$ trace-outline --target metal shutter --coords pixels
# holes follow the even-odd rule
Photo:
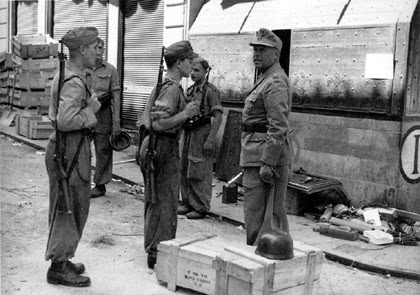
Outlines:
[[[97,28],[99,32],[99,37],[105,40],[105,47],[107,43],[106,37],[107,35],[107,1],[100,1],[96,0],[90,1],[80,1],[56,0],[54,3],[54,11],[53,38],[56,40],[60,40],[66,32],[75,27],[84,26],[92,26]]]
[[[123,9],[124,17],[124,38],[123,61],[123,86],[122,125],[126,127],[134,126],[138,118],[138,114],[142,113],[149,98],[151,91],[156,84],[158,75],[161,50],[163,43],[164,15],[164,1],[131,1],[125,1]]]
[[[24,35],[33,35],[38,33],[38,1],[17,1],[17,34]]]

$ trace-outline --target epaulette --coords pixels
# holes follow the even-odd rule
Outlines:
[[[217,87],[213,84],[209,82],[208,85],[208,87],[212,89],[214,91],[219,91]]]

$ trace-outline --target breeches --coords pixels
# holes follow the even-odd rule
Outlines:
[[[275,178],[275,185],[271,186],[267,186],[262,180],[259,174],[260,167],[244,167],[243,183],[244,189],[244,205],[245,225],[247,241],[247,245],[254,245],[264,221],[265,216],[267,209],[267,203],[270,193],[274,194],[273,207],[273,214],[270,218],[273,228],[277,228],[286,232],[289,232],[289,228],[285,206],[287,187],[289,176],[289,166],[287,165],[276,167],[281,177]]]
[[[100,133],[96,133],[95,132],[93,142],[94,140],[96,163],[95,172],[93,180],[95,184],[100,185],[109,183],[112,179],[113,157],[113,151],[112,147],[109,142],[109,140],[111,133],[104,134]]]
[[[49,217],[49,234],[45,258],[56,262],[65,261],[74,257],[79,242],[82,236],[83,230],[87,220],[90,206],[90,166],[89,143],[86,138],[78,159],[84,159],[84,161],[79,160],[69,178],[69,189],[70,201],[72,205],[72,213],[69,214],[58,209],[62,206],[63,199],[59,195],[59,177],[57,164],[54,160],[55,142],[50,140],[47,146],[45,158],[47,170],[49,178],[50,194]]]

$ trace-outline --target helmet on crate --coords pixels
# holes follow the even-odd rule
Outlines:
[[[109,140],[110,144],[115,151],[121,151],[126,149],[130,146],[131,142],[131,138],[129,134],[127,132],[123,131],[119,131],[117,132],[113,132],[110,137]]]
[[[293,247],[293,241],[291,237],[287,232],[277,229],[272,229],[270,232],[263,234],[258,242],[257,247],[255,253],[259,255],[269,259],[280,260],[285,260],[294,258]]]

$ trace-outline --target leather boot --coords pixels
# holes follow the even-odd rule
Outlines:
[[[91,282],[89,277],[78,274],[72,271],[69,265],[68,267],[67,262],[52,262],[51,266],[48,270],[47,275],[47,282],[50,284],[60,284],[73,287],[83,287],[90,286]]]
[[[67,266],[69,269],[77,274],[81,274],[85,272],[85,267],[83,263],[72,263],[71,261],[67,261]]]
[[[100,185],[96,185],[91,191],[91,198],[97,198],[102,196],[105,195],[106,191],[106,188],[104,184]]]

